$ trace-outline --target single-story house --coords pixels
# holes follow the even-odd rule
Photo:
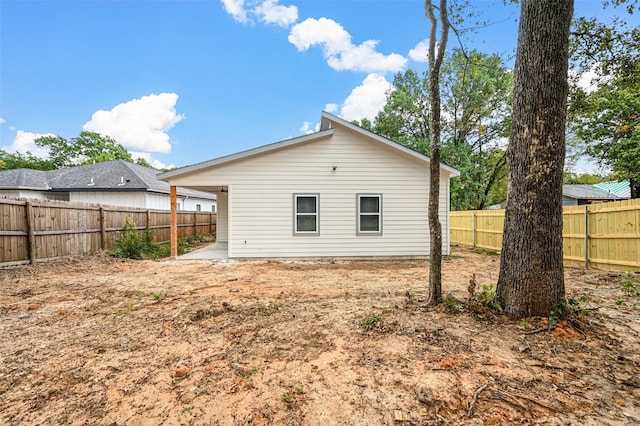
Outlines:
[[[228,257],[342,257],[393,256],[428,256],[430,248],[428,213],[430,158],[324,111],[318,132],[298,137],[162,173],[159,177],[173,188],[186,188],[208,191],[216,194],[218,202],[217,233],[219,243],[227,243]],[[450,178],[460,175],[458,171],[446,165],[440,165],[440,218],[443,236],[443,254],[449,254],[449,203]]]
[[[57,200],[138,208],[170,210],[170,189],[168,183],[156,179],[160,171],[121,160],[110,161],[49,171],[26,169],[14,169],[0,172],[0,196],[24,198]],[[211,193],[182,188],[177,195],[178,209],[194,211],[216,211],[216,196]]]
[[[621,200],[622,198],[606,190],[597,187],[593,185],[583,184],[565,184],[563,187],[563,206],[572,206]]]

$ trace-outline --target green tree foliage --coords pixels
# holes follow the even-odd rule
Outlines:
[[[441,70],[442,92],[442,161],[460,170],[462,175],[451,181],[452,210],[479,209],[504,200],[506,193],[506,157],[501,141],[508,136],[510,124],[511,96],[513,77],[497,55],[489,55],[476,51],[466,52],[456,48],[444,63]],[[385,106],[375,119],[374,126],[375,132],[428,156],[430,150],[428,73],[420,75],[411,69],[396,75],[393,82],[394,91],[389,94]]]
[[[591,93],[587,93],[579,89],[575,89],[573,94],[574,98],[570,108],[571,116],[571,127],[576,136],[583,144],[584,152],[609,167],[621,178],[630,180],[632,198],[640,198],[640,190],[637,186],[640,182],[640,62],[634,65],[634,71],[629,73],[626,69],[601,86]]]
[[[153,168],[150,163],[143,158],[142,157],[138,157],[140,158],[135,159],[134,163],[148,168]]]
[[[4,150],[0,150],[0,170],[7,170],[23,168],[38,170],[51,170],[55,169],[55,165],[51,161],[37,157],[28,152],[25,154],[15,153],[11,153]]]
[[[21,168],[25,168],[37,170],[51,170],[55,169],[115,160],[123,160],[135,163],[139,165],[151,168],[150,164],[143,158],[133,159],[132,155],[120,144],[109,136],[104,136],[94,132],[82,131],[78,137],[69,139],[59,136],[45,136],[38,138],[34,141],[38,147],[46,148],[49,154],[47,159],[35,156],[28,152],[24,154],[18,153],[11,153],[0,149],[0,170],[7,170]]]
[[[574,66],[581,72],[592,71],[597,77],[588,91],[573,82],[570,98],[569,115],[570,128],[577,142],[578,153],[588,155],[614,171],[619,179],[629,179],[632,198],[640,198],[640,28],[630,27],[621,16],[617,16],[609,22],[602,22],[594,18],[579,18],[574,23],[572,31],[571,50]],[[610,3],[615,7],[624,6],[628,15],[632,15],[637,6],[637,1],[615,0]],[[609,2],[605,2],[605,6],[610,6]]]
[[[69,139],[59,136],[45,136],[38,138],[34,141],[37,146],[48,149],[49,155],[49,160],[54,164],[55,168],[67,167],[115,160],[119,159],[127,161],[133,162],[132,156],[124,147],[109,136],[104,136],[94,132],[82,131],[78,137]]]
[[[569,171],[565,171],[563,177],[563,184],[596,184],[605,181],[605,179],[602,175],[587,173],[577,173]]]
[[[616,75],[633,72],[636,64],[640,61],[640,52],[638,48],[640,44],[640,28],[630,26],[623,17],[618,15],[613,18],[608,22],[601,21],[596,18],[579,17],[573,21],[570,42],[570,51],[573,67],[582,72],[590,70],[598,72],[600,76],[604,77],[612,74]],[[637,1],[617,0],[610,2],[604,2],[604,7],[615,7],[626,5],[626,12],[630,17],[638,7]]]

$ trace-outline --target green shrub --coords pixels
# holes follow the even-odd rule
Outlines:
[[[455,297],[450,294],[449,294],[443,299],[443,303],[446,309],[451,312],[463,312],[464,308],[462,304]]]
[[[155,231],[151,229],[147,229],[141,232],[136,229],[136,225],[127,217],[124,229],[120,233],[115,241],[116,247],[110,252],[112,256],[116,257],[140,260],[141,259],[156,259],[170,257],[170,244],[167,243],[159,244],[155,242]],[[197,234],[198,235],[189,236],[178,240],[178,255],[184,254],[190,251],[194,246],[204,242],[208,242],[212,241],[212,237],[207,235]]]
[[[134,259],[139,260],[145,258],[158,258],[160,253],[160,246],[154,242],[155,233],[152,229],[147,229],[140,234],[136,228],[136,225],[128,217],[123,230],[115,241],[116,247],[111,251],[111,255],[115,257]]]
[[[500,305],[497,301],[497,297],[495,288],[491,285],[483,285],[482,288],[483,288],[482,292],[475,294],[473,298],[476,301],[498,312],[503,311]]]

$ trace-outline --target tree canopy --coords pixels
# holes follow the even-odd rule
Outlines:
[[[2,150],[0,152],[0,169],[27,168],[41,170],[49,170],[115,160],[123,160],[150,167],[149,163],[141,158],[134,160],[131,154],[120,144],[112,138],[94,132],[82,131],[78,137],[67,139],[61,136],[45,136],[37,138],[34,142],[38,147],[47,149],[48,158],[40,158],[28,152],[26,154],[12,153]]]
[[[512,74],[504,65],[498,55],[490,55],[476,51],[465,52],[460,49],[453,49],[451,56],[446,59],[441,69],[442,91],[442,162],[461,170],[461,176],[451,181],[451,202],[453,210],[479,209],[504,200],[506,193],[506,163],[503,140],[507,137],[510,124]],[[377,133],[424,154],[429,156],[430,146],[429,123],[429,72],[420,75],[412,69],[396,75],[393,82],[394,90],[389,94],[385,105],[374,121],[374,128]]]
[[[56,168],[51,161],[34,156],[29,153],[24,154],[16,153],[11,153],[4,150],[0,150],[0,170],[7,170],[25,168],[39,170],[52,170]]]
[[[573,24],[571,49],[573,61],[579,71],[591,71],[595,76],[590,88],[573,81],[570,98],[569,115],[570,130],[578,143],[578,153],[590,156],[611,169],[621,179],[630,181],[632,199],[640,196],[640,29],[636,27],[629,27],[622,17],[617,17],[608,23],[593,19],[578,18]],[[632,14],[638,3],[634,1],[615,0],[614,6],[626,5],[627,14]]]
[[[572,106],[573,117],[572,128],[576,135],[585,145],[585,152],[589,155],[598,159],[624,179],[640,182],[640,64],[635,64],[636,72],[614,76],[611,81],[591,93],[581,93],[582,96],[575,100]]]

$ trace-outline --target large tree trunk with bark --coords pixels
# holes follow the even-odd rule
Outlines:
[[[429,62],[430,128],[429,132],[430,140],[430,183],[428,213],[430,233],[430,258],[428,304],[435,305],[442,302],[442,287],[441,280],[442,258],[442,228],[439,218],[440,152],[441,143],[440,138],[440,110],[441,106],[439,77],[441,65],[444,57],[448,37],[449,25],[446,0],[440,0],[439,9],[441,28],[440,39],[436,50],[437,20],[431,0],[425,0],[425,10],[431,24],[429,44]]]
[[[565,296],[563,269],[562,214],[562,182],[565,153],[565,141],[569,31],[573,10],[573,0],[521,0],[521,13],[514,76],[512,129],[507,155],[509,174],[509,183],[499,277],[496,290],[498,299],[505,313],[514,318],[534,316],[548,316],[552,310],[560,308]]]

